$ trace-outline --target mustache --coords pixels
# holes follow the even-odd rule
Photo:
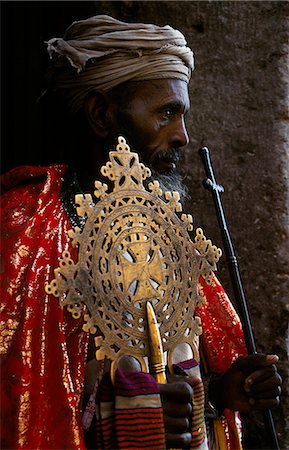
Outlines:
[[[181,154],[180,149],[176,148],[171,148],[173,149],[163,149],[157,150],[153,152],[148,161],[149,165],[153,165],[161,161],[166,161],[171,162],[177,164],[181,159]]]

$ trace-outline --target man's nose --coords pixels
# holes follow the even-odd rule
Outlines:
[[[182,116],[176,121],[172,134],[173,145],[175,148],[182,147],[188,144],[189,142],[189,138],[184,117]]]

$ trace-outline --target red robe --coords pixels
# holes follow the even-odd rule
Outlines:
[[[2,270],[1,275],[1,356],[2,360],[1,425],[1,449],[85,449],[81,423],[81,404],[88,335],[82,331],[82,319],[74,320],[70,313],[60,307],[56,298],[45,293],[44,285],[54,278],[53,269],[58,267],[62,252],[68,249],[74,255],[67,232],[72,226],[61,202],[60,195],[66,166],[20,167],[2,176],[1,216],[2,220],[1,233]],[[200,279],[200,288],[204,289],[207,303],[197,311],[203,322],[203,341],[210,370],[216,373],[223,373],[238,355],[246,353],[240,323],[217,279],[214,287],[206,286]]]
[[[87,344],[87,336],[82,330],[82,323],[72,318],[70,313],[59,307],[58,300],[46,294],[44,288],[46,283],[51,280],[53,268],[57,267],[62,253],[69,245],[67,230],[71,229],[71,224],[60,202],[60,193],[65,167],[60,166],[46,168],[24,167],[15,169],[3,177],[1,208],[2,223],[1,230],[2,273],[1,278],[1,320],[2,384],[1,407],[2,411],[1,448],[60,449],[85,448],[81,428],[80,400],[83,386],[84,367]]]

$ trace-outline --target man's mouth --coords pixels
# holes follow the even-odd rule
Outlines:
[[[170,172],[176,169],[176,165],[174,162],[163,160],[161,160],[156,164],[153,166],[160,172]]]
[[[149,165],[155,170],[160,173],[168,173],[172,172],[176,170],[177,164],[180,158],[179,153],[179,151],[175,149],[172,150],[158,151],[154,153],[151,157],[149,161]]]

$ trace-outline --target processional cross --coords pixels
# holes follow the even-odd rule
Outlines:
[[[138,154],[131,151],[124,138],[119,136],[116,150],[109,153],[109,160],[101,169],[101,173],[114,184],[110,193],[106,184],[95,180],[94,202],[90,194],[76,194],[77,213],[84,221],[83,229],[76,227],[68,232],[73,244],[78,250],[78,258],[75,263],[67,251],[62,254],[59,267],[54,270],[54,279],[46,287],[46,292],[58,296],[61,305],[66,305],[75,318],[84,317],[83,329],[94,334],[98,328],[102,334],[95,339],[97,348],[96,359],[110,358],[113,371],[119,359],[125,355],[133,356],[140,362],[143,370],[148,370],[145,357],[149,358],[152,373],[160,371],[154,367],[161,367],[161,374],[156,375],[157,382],[164,380],[164,363],[152,360],[163,352],[170,352],[181,343],[192,345],[196,336],[201,334],[200,319],[194,315],[196,305],[204,300],[198,292],[198,279],[201,274],[209,284],[222,251],[206,239],[201,229],[197,228],[194,240],[189,236],[193,228],[191,215],[183,213],[178,192],[162,192],[157,181],[151,181],[146,189],[143,182],[152,175],[150,170],[139,162]],[[161,350],[154,353],[155,345]]]

